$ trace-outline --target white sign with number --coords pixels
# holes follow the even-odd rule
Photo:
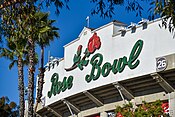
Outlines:
[[[157,71],[162,71],[166,69],[167,67],[167,61],[165,57],[161,57],[156,60],[156,65]]]

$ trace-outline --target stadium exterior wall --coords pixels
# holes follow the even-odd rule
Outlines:
[[[175,68],[175,59],[171,58],[175,56],[175,39],[173,39],[173,35],[166,29],[160,28],[159,24],[161,24],[161,19],[156,19],[158,20],[141,22],[135,25],[130,25],[127,29],[125,24],[115,21],[93,30],[89,28],[85,27],[81,32],[77,39],[64,46],[64,58],[60,59],[53,59],[45,66],[47,67],[45,72],[43,94],[42,98],[44,103],[38,110],[42,110],[43,108],[65,99],[82,92],[89,91],[95,88],[104,86],[110,84],[114,84],[119,82],[136,78],[152,74],[153,78],[155,73],[164,72]],[[131,101],[136,104],[140,104],[144,100],[150,102],[154,101],[158,99],[165,100],[169,100],[171,114],[173,117],[175,113],[172,108],[175,108],[175,100],[174,87],[170,85],[165,81],[165,85],[170,87],[167,90],[155,93],[146,95],[139,96],[135,96]],[[77,115],[80,117],[88,116],[93,114],[100,113],[100,117],[107,117],[107,111],[115,109],[115,105],[121,105],[124,103],[123,101],[113,102],[114,103],[103,104],[97,108],[95,108],[84,110],[80,110]],[[163,87],[164,89],[163,85],[159,84]]]

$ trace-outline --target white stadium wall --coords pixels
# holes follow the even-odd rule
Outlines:
[[[96,29],[92,30],[85,27],[80,34],[77,39],[64,46],[64,58],[59,61],[59,65],[56,65],[52,68],[46,70],[44,80],[45,81],[43,91],[43,98],[45,98],[45,102],[44,106],[49,106],[49,105],[73,95],[98,87],[109,84],[137,77],[146,75],[157,72],[156,59],[157,58],[175,54],[175,39],[173,39],[173,35],[167,30],[158,26],[161,22],[161,18],[154,21],[148,22],[147,27],[143,28],[142,23],[141,25],[137,25],[135,29],[129,29],[121,28],[125,26],[124,24],[112,22],[106,25]],[[82,71],[78,66],[72,70],[67,71],[65,70],[71,67],[75,62],[74,57],[77,52],[78,47],[82,49],[80,56],[81,56],[81,61],[84,56],[85,49],[89,48],[88,47],[88,43],[90,38],[96,33],[100,40],[98,49],[95,49],[94,52],[89,55],[89,57],[86,57],[85,60],[89,60],[86,66],[81,66],[83,67]],[[71,75],[73,78],[72,85],[64,91],[60,91],[60,93],[55,95],[51,93],[51,89],[52,85],[51,78],[55,72],[59,75],[58,82],[60,81],[63,82],[63,78],[67,76],[66,81]],[[93,62],[91,58],[96,56],[94,55],[100,55],[103,59],[101,65],[97,66],[101,69],[104,69],[104,77],[100,71],[100,76],[96,80],[92,80],[88,82],[86,80],[86,76],[91,74],[93,65],[90,63],[91,61],[95,64],[95,60],[97,60],[97,65],[99,62],[100,57],[96,57]],[[114,74],[112,70],[113,61],[118,59],[117,66],[120,59],[126,62],[123,69],[120,74],[119,72]],[[98,68],[95,67],[94,75],[97,75]],[[175,67],[175,63],[172,63],[172,68]],[[110,65],[105,67],[104,68],[104,64]],[[110,74],[107,74],[108,70],[108,66]],[[47,95],[50,91],[50,97]],[[55,80],[56,76],[52,79]],[[134,51],[134,46],[136,47]],[[82,45],[81,47],[78,45]],[[121,66],[124,64],[123,62]],[[133,65],[138,64],[135,66]]]

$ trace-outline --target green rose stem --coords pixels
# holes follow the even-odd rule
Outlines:
[[[79,62],[83,60],[83,62],[86,58],[87,57],[89,56],[89,52],[86,52],[82,59],[82,60],[79,61],[73,64],[72,67],[68,68],[65,68],[66,71],[70,71],[73,70],[78,67],[78,64],[81,63]]]

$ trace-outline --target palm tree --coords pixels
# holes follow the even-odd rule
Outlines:
[[[28,52],[29,58],[29,62],[28,77],[28,117],[33,117],[34,115],[33,107],[34,103],[34,79],[35,65],[34,61],[35,53],[35,37],[34,39],[35,34],[34,34],[36,30],[35,24],[36,20],[34,16],[34,14],[35,13],[31,12],[29,17],[26,23],[27,23],[28,27],[27,25],[28,28],[26,29],[29,29],[28,36],[29,51]],[[31,8],[32,11],[35,11],[35,7],[33,5]]]
[[[1,50],[0,57],[5,57],[10,60],[12,61],[12,62],[9,67],[10,68],[12,68],[15,63],[17,63],[18,69],[18,85],[20,101],[20,106],[19,113],[20,117],[23,117],[24,115],[25,106],[24,97],[24,79],[23,68],[26,63],[27,65],[29,60],[28,52],[29,44],[28,46],[26,36],[28,31],[24,30],[26,24],[25,24],[24,20],[27,14],[26,11],[27,11],[26,8],[28,7],[22,7],[9,6],[11,7],[7,7],[4,9],[0,11],[3,12],[2,22],[1,23],[1,27],[3,30],[3,36],[6,38],[7,44],[6,48],[2,48]],[[23,11],[25,12],[20,12]],[[36,64],[36,61],[35,62]]]
[[[14,65],[16,63],[18,67],[18,84],[19,96],[20,100],[19,105],[20,105],[19,112],[20,117],[23,117],[24,115],[25,106],[24,103],[25,103],[24,98],[24,79],[23,68],[25,63],[26,65],[26,60],[25,62],[24,57],[27,52],[27,51],[24,45],[17,43],[16,43],[13,41],[9,39],[8,40],[7,38],[8,42],[7,48],[2,48],[1,50],[0,57],[4,57],[12,61],[13,62],[9,65],[9,69],[11,69]]]
[[[58,33],[55,31],[59,29],[51,25],[56,21],[52,20],[48,20],[48,13],[44,13],[40,12],[39,11],[34,5],[30,5],[29,7],[30,9],[30,13],[29,11],[27,16],[28,16],[25,20],[23,25],[25,26],[24,30],[25,30],[28,40],[27,38],[29,48],[28,53],[29,60],[28,79],[28,115],[29,117],[33,117],[34,112],[33,108],[34,100],[34,81],[35,63],[35,44],[37,43],[41,46],[42,50],[41,65],[39,79],[38,95],[37,102],[39,102],[42,95],[42,89],[44,74],[44,66],[43,68],[44,60],[44,47],[47,45],[49,45],[49,42],[55,38],[53,37],[58,37]]]
[[[38,104],[41,100],[43,87],[44,79],[44,71],[45,73],[44,64],[44,47],[45,47],[51,43],[49,42],[54,40],[54,37],[59,37],[58,32],[57,33],[58,28],[57,28],[53,26],[52,26],[55,21],[56,20],[49,20],[48,18],[49,14],[47,13],[37,12],[39,13],[35,13],[37,14],[35,15],[38,20],[39,25],[38,30],[38,36],[37,43],[41,48],[41,65],[39,70],[40,70],[38,82],[37,96],[35,110],[36,111]]]
[[[9,59],[13,60],[15,58],[12,56],[16,56],[17,60],[13,61],[11,65],[12,67],[16,61],[18,65],[19,84],[21,84],[21,80],[22,80],[21,76],[23,76],[23,66],[22,61],[23,61],[22,57],[24,53],[22,52],[24,52],[21,47],[28,47],[28,59],[29,63],[28,76],[28,91],[29,89],[28,96],[28,116],[32,117],[34,113],[33,114],[34,93],[34,74],[36,61],[35,52],[35,46],[36,40],[41,47],[44,53],[44,46],[49,45],[49,41],[54,39],[54,37],[58,37],[58,33],[55,31],[59,29],[52,26],[52,24],[56,21],[52,20],[48,20],[48,13],[44,13],[38,12],[38,11],[35,6],[30,4],[30,5],[23,6],[22,8],[18,7],[16,11],[12,9],[11,11],[7,10],[9,12],[5,14],[5,15],[3,19],[4,21],[4,30],[6,31],[4,35],[9,38],[8,41],[8,45],[9,43],[8,49],[2,49],[2,55],[8,57],[12,57]],[[40,94],[40,96],[38,96],[37,102],[40,100],[42,93],[42,89],[44,73],[43,60],[44,62],[44,54],[42,54],[42,58],[41,63],[42,65],[40,71],[41,71],[39,76],[41,76],[39,80],[40,81],[41,81],[39,84],[38,95]],[[21,105],[20,112],[21,116],[23,116],[24,106],[24,101],[19,104]],[[23,94],[23,98],[24,96],[24,89],[24,85],[20,85],[18,90],[23,90],[23,91],[20,91],[20,95]],[[14,12],[13,16],[10,12],[11,12],[14,11]],[[30,10],[26,10],[29,9],[30,7]]]
[[[35,43],[37,38],[37,33],[36,33],[38,29],[37,19],[35,17],[35,13],[38,12],[38,11],[32,1],[27,1],[29,2],[25,2],[25,4],[21,5],[15,10],[13,8],[14,5],[11,6],[11,8],[16,14],[16,10],[18,11],[16,15],[12,14],[12,15],[16,21],[15,24],[15,25],[19,26],[19,32],[18,32],[21,36],[22,38],[16,40],[20,40],[20,42],[26,41],[25,45],[27,45],[28,49],[28,54],[27,52],[28,58],[28,117],[33,117],[34,113],[33,109],[34,101],[34,76],[36,60]],[[9,19],[11,20],[12,19],[11,16],[8,20],[7,18],[7,23]],[[13,24],[13,19],[12,22]],[[7,27],[9,26],[4,26]],[[12,32],[14,32],[13,30]]]
[[[10,20],[9,19],[11,16],[9,12],[9,8],[6,8],[3,13],[3,22],[1,23],[3,31],[4,31],[4,37],[6,38],[7,44],[6,48],[1,48],[1,50],[0,57],[4,57],[12,61],[12,62],[9,66],[10,70],[12,68],[15,63],[17,63],[18,69],[18,86],[20,101],[19,100],[20,105],[19,114],[21,117],[24,116],[24,107],[25,109],[24,100],[24,81],[23,68],[24,58],[23,60],[25,47],[24,41],[17,41],[17,40],[21,35],[19,33],[19,26],[18,28],[17,24],[15,28],[13,23],[11,22],[14,17]],[[17,23],[16,21],[15,23]]]

